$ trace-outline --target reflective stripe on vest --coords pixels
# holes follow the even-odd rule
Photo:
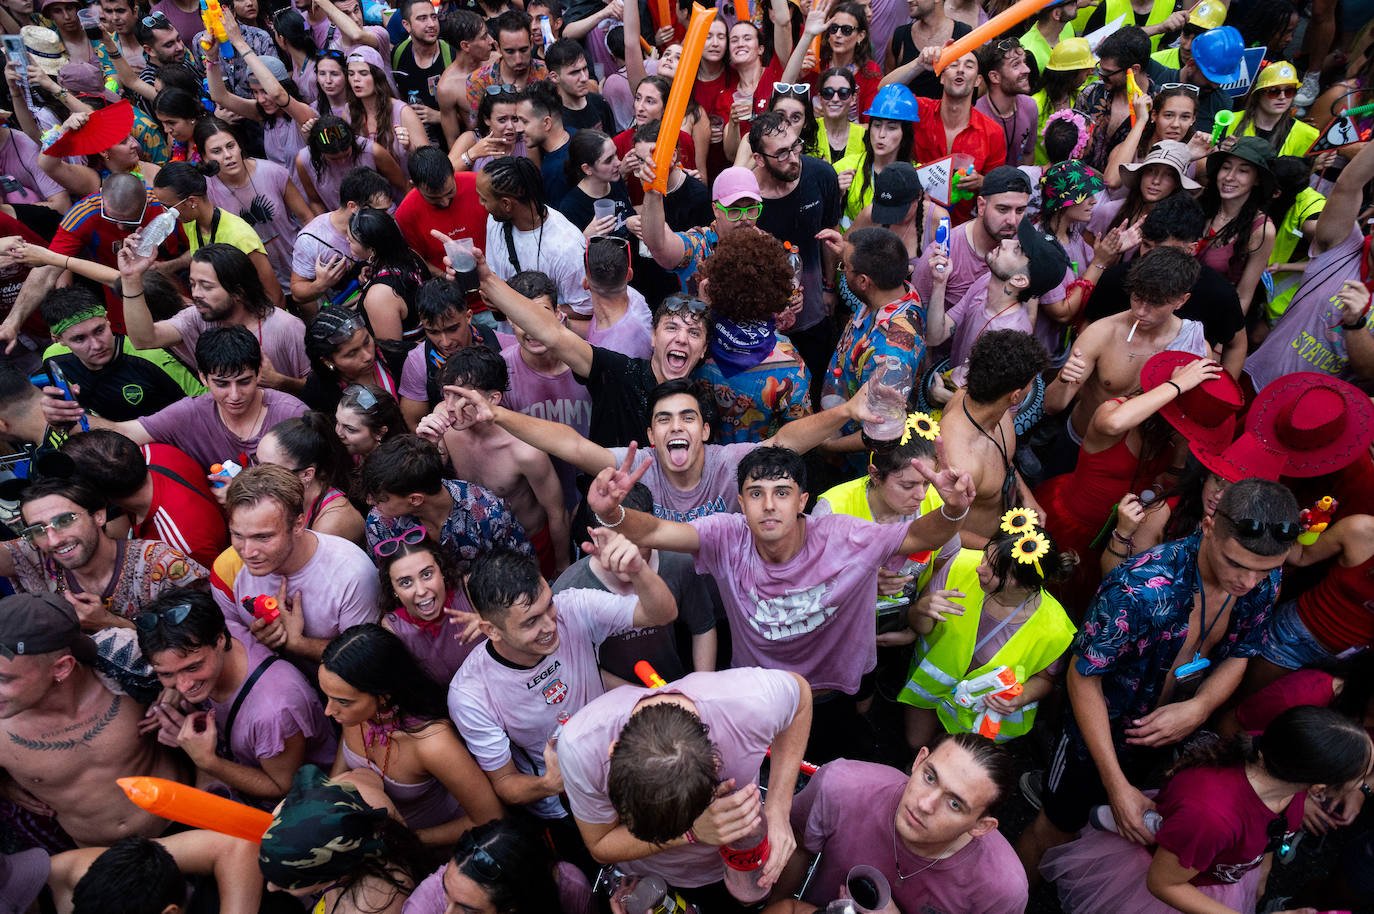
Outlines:
[[[1129,0],[1106,0],[1106,7],[1104,25],[1108,25],[1124,14],[1127,18],[1123,25],[1135,25],[1142,28],[1148,25],[1157,25],[1174,13],[1174,0],[1155,0],[1152,8],[1144,21],[1140,22]],[[1082,9],[1074,21],[1075,34],[1084,34],[1087,21],[1098,7],[1092,6]],[[1150,37],[1152,51],[1158,51],[1161,35],[1155,35]]]

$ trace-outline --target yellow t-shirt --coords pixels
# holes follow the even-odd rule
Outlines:
[[[253,228],[241,217],[220,208],[217,223],[208,238],[203,231],[198,231],[196,222],[183,222],[182,228],[188,238],[190,251],[194,253],[202,244],[217,243],[228,244],[240,250],[247,255],[257,252],[266,253],[263,243]]]

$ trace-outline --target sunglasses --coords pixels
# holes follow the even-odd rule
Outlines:
[[[316,57],[317,61],[325,59],[333,59],[342,66],[346,61],[346,55],[342,51],[335,49],[328,49],[317,52]]]
[[[793,144],[775,153],[771,154],[764,152],[760,149],[759,154],[765,158],[776,161],[783,161],[795,157],[800,157],[804,147],[802,139],[797,139]]]
[[[625,238],[613,235],[594,235],[589,238],[584,253],[584,266],[590,274],[590,257],[593,245],[608,244],[623,247],[627,260],[626,265],[628,270],[629,264],[628,260],[630,249],[629,241]]]
[[[1263,91],[1272,97],[1282,97],[1295,96],[1297,93],[1297,88],[1292,86],[1278,86],[1267,88]]]
[[[773,90],[774,94],[783,95],[791,95],[806,99],[810,97],[810,86],[807,84],[796,84],[780,82],[773,83]]]
[[[1181,89],[1186,91],[1195,97],[1199,96],[1200,92],[1199,87],[1193,84],[1174,82],[1160,84],[1161,90],[1166,90]]]
[[[326,337],[326,342],[332,346],[337,346],[347,342],[360,330],[366,327],[364,319],[359,314],[352,314],[343,323]]]
[[[713,202],[712,206],[722,213],[729,222],[738,222],[745,218],[754,219],[759,218],[762,208],[761,201],[756,203],[742,206],[727,206],[717,202]]]
[[[514,85],[498,84],[489,85],[485,89],[485,94],[489,96],[496,96],[509,93],[513,94],[519,91]]]
[[[144,27],[151,29],[155,29],[164,30],[173,27],[164,12],[156,11],[147,16],[141,18],[141,22]]]
[[[45,523],[37,523],[26,526],[19,531],[21,537],[28,545],[33,546],[36,539],[50,529],[54,531],[61,531],[69,528],[75,524],[81,516],[79,512],[64,512],[55,516]]]
[[[496,882],[502,877],[502,867],[486,849],[477,844],[475,840],[466,835],[459,844],[454,859],[464,858],[471,863],[472,868],[478,876],[485,880]]]
[[[191,604],[181,603],[161,611],[145,611],[134,618],[135,625],[141,632],[152,632],[163,621],[171,625],[178,625],[185,621],[192,609]]]
[[[414,526],[396,536],[379,541],[373,548],[374,555],[384,558],[392,556],[398,551],[402,544],[411,545],[417,545],[425,539],[427,530],[422,526]]]
[[[695,315],[703,314],[707,309],[706,304],[699,299],[678,293],[665,297],[661,305],[662,310],[668,313],[678,313],[685,310]]]
[[[1290,522],[1265,522],[1250,518],[1236,518],[1219,511],[1217,513],[1224,517],[1232,524],[1239,535],[1245,538],[1255,538],[1267,534],[1279,543],[1290,543],[1296,540],[1301,531],[1301,524]]]
[[[368,411],[377,405],[378,399],[368,388],[357,384],[346,387],[342,396],[346,399],[351,399],[361,410]]]
[[[843,87],[824,87],[819,90],[819,94],[823,99],[828,100],[837,98],[841,100],[848,100],[853,96],[854,92],[853,88],[847,86]]]
[[[828,33],[831,35],[841,34],[845,36],[849,36],[860,30],[857,25],[835,23],[828,26]]]
[[[108,214],[105,207],[106,202],[102,195],[100,206],[100,214],[103,219],[111,223],[121,227],[132,228],[136,228],[142,225],[143,220],[146,215],[151,195],[145,192],[145,197],[143,208],[136,220],[123,220],[115,218]]]

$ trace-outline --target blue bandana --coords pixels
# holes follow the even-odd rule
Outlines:
[[[713,323],[709,354],[726,377],[731,377],[761,363],[772,351],[776,343],[774,320],[735,322],[717,317]]]

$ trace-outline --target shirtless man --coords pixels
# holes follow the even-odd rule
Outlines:
[[[442,27],[442,36],[453,48],[453,60],[442,72],[436,90],[442,127],[446,141],[450,147],[455,143],[459,135],[473,124],[473,113],[469,106],[467,91],[467,79],[472,72],[489,62],[496,43],[482,18],[470,10],[458,10],[445,17]]]
[[[499,496],[518,519],[534,547],[544,576],[551,579],[564,572],[571,562],[569,544],[571,540],[569,519],[558,477],[547,454],[516,437],[496,423],[490,414],[477,415],[464,397],[446,391],[444,403],[417,425],[418,434],[436,443],[446,455],[457,477],[479,485]],[[488,403],[497,405],[509,387],[509,371],[501,355],[479,344],[458,350],[446,360],[441,378],[446,385],[460,385],[474,391]]]
[[[1049,360],[1043,345],[1029,334],[1011,329],[985,332],[974,345],[969,357],[967,385],[956,392],[944,410],[940,428],[949,465],[968,471],[977,493],[960,533],[964,548],[982,549],[998,529],[1000,516],[1014,506],[1039,507],[1012,464],[1017,444],[1013,410],[1025,400],[1036,375],[1048,368]]]
[[[1132,265],[1125,281],[1131,304],[1127,311],[1093,322],[1083,331],[1063,369],[1045,391],[1045,412],[1059,413],[1078,397],[1067,428],[1073,449],[1080,445],[1095,409],[1109,398],[1128,395],[1138,389],[1141,368],[1151,355],[1168,350],[1187,352],[1201,357],[1212,354],[1201,323],[1181,318],[1175,313],[1187,302],[1201,268],[1194,256],[1172,247],[1161,246],[1138,258]]]
[[[158,836],[168,823],[134,806],[115,782],[116,777],[153,776],[185,781],[173,756],[150,735],[139,733],[146,708],[127,696],[110,692],[90,667],[96,659],[96,644],[82,633],[76,611],[58,595],[46,594],[17,594],[0,600],[0,770],[0,793],[30,810],[52,815],[79,846],[109,845],[128,835]]]

